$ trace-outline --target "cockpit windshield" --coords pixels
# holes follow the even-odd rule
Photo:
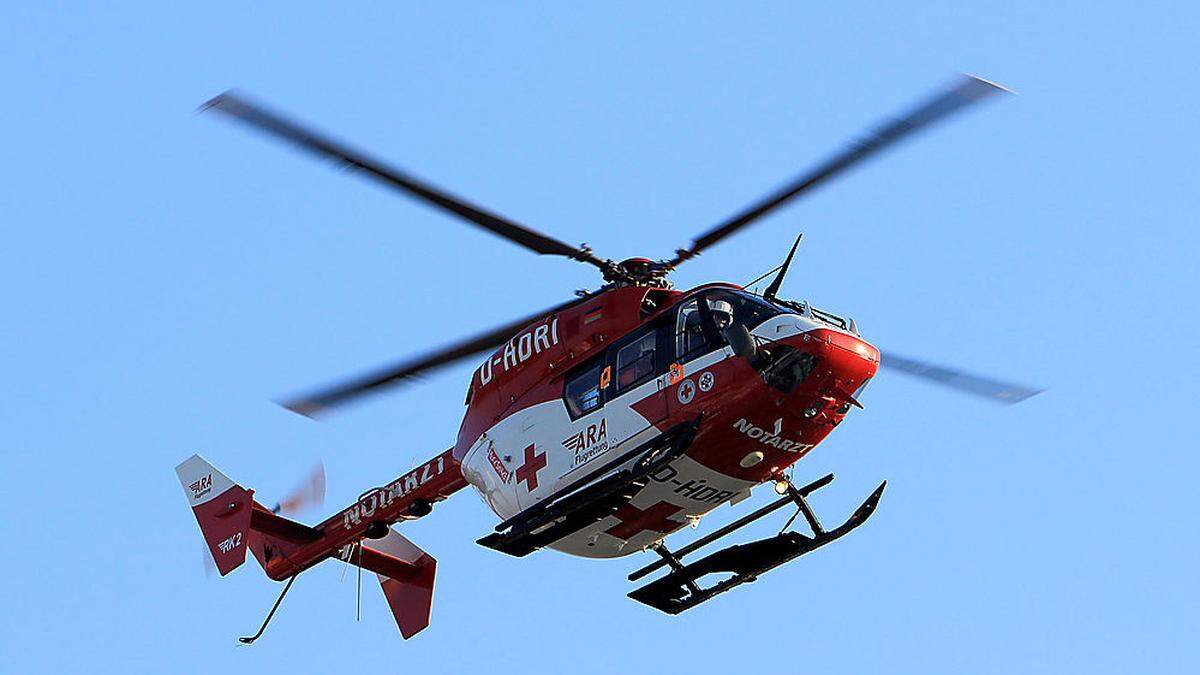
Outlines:
[[[742,325],[749,329],[753,329],[767,319],[785,311],[769,303],[757,296],[744,291],[720,289],[703,294],[711,308],[723,305],[732,312],[731,324]]]

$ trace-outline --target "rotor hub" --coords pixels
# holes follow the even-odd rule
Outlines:
[[[619,262],[610,260],[606,261],[603,270],[604,277],[607,282],[616,286],[649,286],[670,288],[671,284],[665,278],[672,268],[662,262],[642,257],[631,257]]]

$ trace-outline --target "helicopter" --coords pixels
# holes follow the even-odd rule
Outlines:
[[[719,281],[680,291],[669,281],[670,272],[741,230],[906,138],[1007,89],[965,74],[906,113],[885,123],[661,260],[639,257],[618,261],[600,257],[588,245],[574,246],[484,209],[391,165],[316,132],[230,90],[201,106],[371,178],[540,255],[563,257],[597,268],[604,283],[597,289],[491,330],[285,401],[284,407],[311,418],[464,359],[483,357],[467,388],[465,413],[453,446],[385,485],[366,490],[355,503],[311,527],[256,502],[253,491],[237,484],[196,454],[177,466],[177,473],[217,569],[224,576],[242,564],[250,550],[270,579],[287,582],[256,636],[241,638],[246,644],[260,637],[299,573],[332,558],[375,574],[405,640],[429,625],[437,560],[399,533],[394,525],[429,515],[437,503],[470,485],[502,522],[477,543],[517,558],[545,549],[588,558],[617,558],[640,552],[654,553],[654,561],[628,575],[632,582],[664,569],[662,576],[630,592],[628,597],[669,614],[678,614],[833,541],[862,525],[874,512],[887,485],[884,480],[842,524],[826,529],[806,499],[832,482],[832,473],[801,486],[793,484],[789,471],[846,419],[881,366],[995,401],[1014,404],[1041,391],[884,352],[863,338],[854,320],[778,294],[801,241],[798,237],[780,266],[744,286]],[[765,483],[772,483],[779,498],[682,547],[668,548],[665,540],[720,506],[739,504]],[[685,557],[782,508],[796,509],[778,535],[726,547],[687,563]],[[774,274],[763,293],[746,290]],[[809,532],[788,529],[802,515]]]

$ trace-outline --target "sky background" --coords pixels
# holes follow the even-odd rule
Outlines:
[[[120,672],[565,672],[1063,673],[1194,672],[1198,668],[1196,475],[1197,317],[1198,10],[1192,3],[1003,2],[899,3],[547,4],[502,9],[490,3],[340,5],[208,3],[193,11],[161,3],[7,3],[0,13],[2,167],[0,485],[0,670]],[[355,623],[354,577],[331,562],[303,575],[260,643],[241,648],[234,638],[254,632],[279,589],[251,562],[226,579],[205,578],[200,536],[172,469],[195,451],[270,502],[324,460],[330,513],[453,443],[472,361],[319,423],[282,411],[271,400],[509,320],[597,284],[590,268],[530,253],[213,116],[192,114],[204,100],[233,86],[508,216],[611,257],[664,256],[871,126],[945,84],[957,71],[981,74],[1019,92],[970,111],[725,242],[673,276],[683,289],[712,280],[745,281],[776,265],[799,230],[807,236],[784,293],[856,318],[865,337],[882,348],[1049,388],[1044,395],[1007,409],[894,375],[880,374],[848,421],[796,468],[798,481],[836,470],[839,479],[812,500],[828,523],[844,517],[885,477],[890,487],[871,523],[839,542],[676,618],[629,601],[626,574],[649,560],[590,561],[547,552],[516,560],[475,545],[497,519],[467,490],[402,531],[440,560],[432,627],[404,643],[372,577],[364,577],[362,622]],[[749,503],[716,511],[701,526],[710,530],[774,496],[763,487]],[[783,516],[750,532],[765,537]]]

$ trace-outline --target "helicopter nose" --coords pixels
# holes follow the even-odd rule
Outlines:
[[[873,345],[858,337],[835,330],[819,328],[803,333],[802,338],[802,348],[816,356],[832,380],[831,384],[838,390],[852,396],[877,372],[880,362],[880,351]]]

